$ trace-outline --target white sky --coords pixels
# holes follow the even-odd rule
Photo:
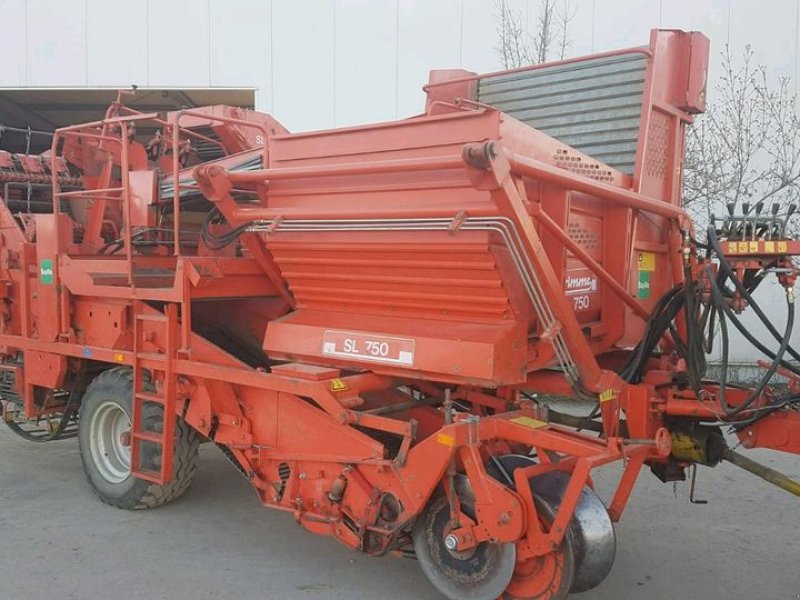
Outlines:
[[[484,73],[501,68],[495,47],[497,38],[494,0],[365,0],[326,0],[291,2],[274,0],[274,60],[286,70],[275,70],[279,84],[286,80],[289,71],[295,72],[294,86],[276,85],[272,97],[275,114],[292,128],[343,125],[419,113],[424,102],[420,89],[430,69],[460,67]],[[659,27],[701,30],[712,39],[712,79],[719,73],[719,54],[728,41],[736,54],[747,44],[754,46],[756,62],[767,64],[771,74],[794,76],[797,65],[797,0],[572,0],[577,12],[570,26],[571,56],[647,43],[650,28]],[[539,0],[509,0],[511,7],[534,27],[539,7]],[[292,23],[305,22],[307,35],[298,36]],[[292,65],[282,58],[287,52],[298,60]],[[298,72],[308,72],[308,78],[299,77]],[[316,119],[307,115],[317,109]]]
[[[430,69],[461,67],[482,72],[498,69],[494,0],[0,0],[0,87],[49,86],[173,87],[244,86],[257,88],[257,108],[270,111],[291,130],[306,130],[397,118],[420,112],[424,104],[421,90]],[[795,76],[797,69],[798,0],[572,0],[578,11],[571,25],[571,56],[646,43],[651,28],[659,26],[702,30],[712,39],[712,78],[718,73],[718,54],[728,40],[738,53],[748,42],[754,47],[757,62],[768,64],[772,74]],[[540,0],[508,0],[514,9],[534,24]]]

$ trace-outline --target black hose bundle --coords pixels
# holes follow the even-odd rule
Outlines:
[[[793,295],[787,292],[787,316],[784,331],[779,332],[751,294],[765,278],[765,272],[749,273],[742,282],[722,252],[715,229],[712,225],[708,230],[708,256],[717,258],[719,267],[716,277],[710,266],[705,267],[711,295],[703,300],[698,282],[694,281],[689,266],[684,269],[684,282],[668,291],[657,303],[646,325],[643,338],[632,352],[619,374],[628,382],[641,383],[649,358],[654,354],[661,339],[669,332],[677,353],[687,364],[685,384],[700,396],[707,366],[706,356],[711,353],[718,322],[721,341],[721,374],[719,384],[720,417],[727,421],[736,418],[735,428],[740,429],[749,425],[780,408],[800,403],[800,394],[791,394],[777,397],[767,406],[753,408],[753,404],[761,397],[769,382],[780,366],[800,377],[800,367],[784,359],[786,353],[800,361],[800,355],[790,344],[795,318]],[[728,404],[726,396],[729,348],[729,324],[733,325],[749,342],[772,361],[746,399],[733,407]],[[745,300],[779,344],[777,351],[772,351],[753,335],[734,312],[729,301],[736,294]],[[679,315],[683,315],[683,329],[686,333],[685,340],[681,337],[675,322]]]
[[[220,250],[226,247],[238,239],[241,234],[246,232],[251,223],[246,223],[221,234],[216,234],[211,232],[210,227],[215,224],[227,224],[227,221],[216,206],[206,215],[201,232],[201,238],[204,244],[211,250]]]
[[[642,339],[632,352],[628,360],[620,372],[622,378],[631,383],[641,383],[649,359],[655,351],[658,344],[667,331],[670,330],[674,339],[678,338],[673,322],[685,305],[686,290],[685,286],[681,284],[674,287],[662,296],[654,308],[647,322],[644,335]]]

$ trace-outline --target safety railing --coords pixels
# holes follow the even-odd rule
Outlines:
[[[262,132],[262,168],[268,168],[268,148],[267,141],[269,133],[266,125],[242,119],[220,115],[215,115],[193,110],[183,110],[173,114],[171,128],[173,148],[177,148],[181,131],[180,120],[185,117],[195,117],[223,123],[237,125],[256,129]],[[180,225],[180,195],[179,160],[178,153],[173,150],[173,223],[175,240],[178,240]],[[178,255],[178,246],[176,242],[175,254]]]

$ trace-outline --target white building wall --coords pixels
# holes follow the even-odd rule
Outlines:
[[[271,111],[293,131],[395,118],[419,112],[424,104],[421,89],[430,69],[460,67],[486,72],[499,67],[493,1],[485,0],[0,0],[0,87],[82,87],[138,85],[144,87],[241,87],[256,88],[258,109]],[[797,75],[797,0],[771,0],[767,3],[750,0],[579,0],[571,29],[570,55],[646,43],[648,29],[660,26],[704,30],[712,39],[714,50],[712,77],[718,72],[718,53],[728,41],[737,53],[747,42],[755,48],[757,61],[767,64],[775,75]],[[534,25],[539,5],[538,0],[508,0],[513,8]]]

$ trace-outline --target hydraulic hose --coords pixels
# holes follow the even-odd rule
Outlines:
[[[684,280],[686,288],[684,307],[687,337],[686,342],[686,357],[690,386],[699,396],[700,384],[706,366],[702,331],[700,330],[697,310],[695,303],[695,283],[691,277],[691,268],[687,265],[684,269]]]
[[[744,402],[731,409],[725,411],[728,417],[735,416],[751,406],[754,401],[759,397],[779,366],[786,364],[783,357],[788,348],[794,324],[795,314],[793,296],[788,292],[786,296],[787,306],[787,316],[785,330],[778,351],[774,354],[770,352],[747,331],[726,303],[721,304],[725,312],[737,328],[753,345],[772,358],[771,364],[749,396]],[[711,282],[712,288],[716,293],[720,293],[715,281]],[[725,362],[726,357],[722,357]]]
[[[719,317],[722,352],[722,364],[719,385],[719,398],[721,406],[726,413],[730,410],[725,395],[726,391],[729,349],[729,335],[727,325],[727,320],[723,311],[719,311]],[[711,290],[714,310],[720,310],[716,307],[723,307],[725,304],[725,299],[714,277],[710,266],[706,266],[706,272],[711,283]],[[709,335],[710,339],[714,336]]]
[[[753,309],[776,340],[781,340],[780,334],[743,284],[738,278],[721,250],[717,236],[713,227],[708,227],[708,240],[718,256],[720,267],[733,283],[737,290]],[[800,361],[800,353],[790,346],[786,350],[795,360]]]

